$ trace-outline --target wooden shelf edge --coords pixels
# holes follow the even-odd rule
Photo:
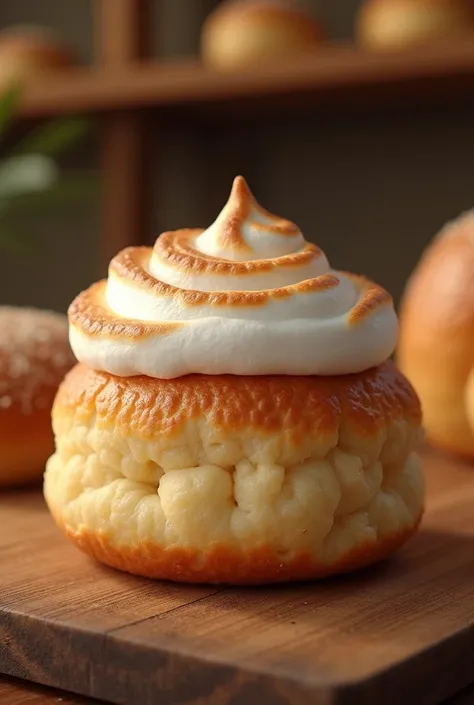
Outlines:
[[[70,70],[67,74],[52,76],[29,86],[25,92],[21,113],[24,117],[38,117],[64,113],[122,110],[158,106],[178,107],[212,103],[220,103],[293,94],[317,93],[321,94],[344,90],[350,92],[358,88],[387,88],[391,85],[408,86],[424,81],[438,82],[444,85],[453,79],[474,79],[474,36],[470,35],[461,41],[396,53],[377,54],[365,53],[348,44],[332,45],[296,59],[229,75],[224,75],[208,70],[196,60],[141,62],[124,69],[104,68]]]

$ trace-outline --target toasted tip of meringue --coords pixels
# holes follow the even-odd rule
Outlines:
[[[296,236],[300,234],[300,230],[297,225],[290,221],[274,214],[262,207],[257,201],[243,176],[237,176],[234,180],[229,201],[235,209],[234,213],[239,217],[246,218],[249,214],[250,208],[253,207],[259,214],[264,216],[270,220],[270,224],[265,224],[256,222],[255,226],[264,233],[269,232],[275,233],[286,236]]]

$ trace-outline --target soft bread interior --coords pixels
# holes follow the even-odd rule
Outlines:
[[[423,481],[417,457],[406,452],[409,430],[401,423],[390,443],[385,443],[377,457],[362,457],[337,446],[324,457],[313,457],[286,466],[273,462],[271,449],[259,459],[237,439],[230,438],[221,443],[201,441],[164,448],[158,443],[121,438],[113,431],[78,425],[59,437],[57,450],[48,463],[45,481],[45,494],[51,510],[73,532],[88,531],[105,536],[116,546],[139,546],[143,541],[164,547],[185,546],[204,553],[211,543],[250,549],[263,545],[278,550],[279,556],[290,560],[300,552],[310,552],[318,562],[334,563],[361,544],[373,543],[411,527],[417,522],[423,506]]]

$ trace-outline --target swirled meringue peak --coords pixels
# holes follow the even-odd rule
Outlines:
[[[77,359],[95,369],[121,376],[143,375],[168,379],[192,373],[252,375],[280,374],[295,375],[326,375],[355,373],[384,362],[394,350],[398,332],[398,323],[390,295],[380,287],[356,275],[332,270],[323,252],[315,245],[307,242],[295,224],[271,214],[259,206],[242,177],[236,177],[228,202],[213,224],[205,230],[187,229],[161,234],[153,247],[130,247],[119,253],[110,263],[108,279],[97,283],[79,295],[69,308],[70,340]]]

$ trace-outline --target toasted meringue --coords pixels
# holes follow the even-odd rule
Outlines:
[[[228,203],[209,229],[180,230],[161,234],[153,248],[131,247],[121,252],[111,261],[108,279],[94,285],[78,296],[69,309],[70,342],[78,360],[93,368],[119,376],[145,375],[157,378],[168,379],[192,373],[254,375],[277,374],[300,375],[326,375],[356,373],[381,363],[391,355],[396,344],[398,325],[391,297],[383,288],[361,277],[331,269],[325,255],[316,245],[307,243],[296,224],[271,214],[258,205],[242,177],[236,177]]]

